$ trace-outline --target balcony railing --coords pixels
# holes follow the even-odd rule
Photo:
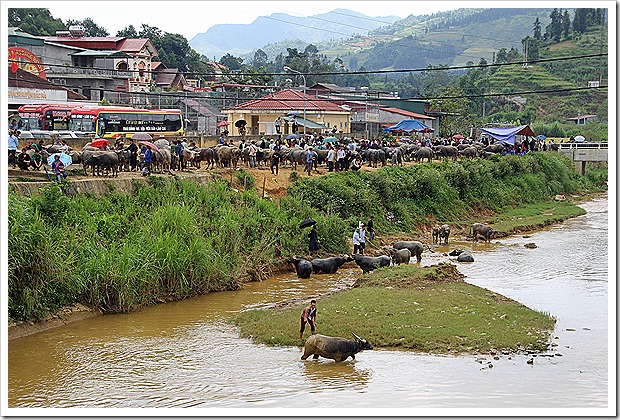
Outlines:
[[[58,76],[60,75],[67,76],[73,75],[77,76],[102,77],[125,78],[130,78],[133,72],[127,71],[123,71],[108,69],[75,68],[71,67],[50,66],[50,67],[46,69],[46,74]]]

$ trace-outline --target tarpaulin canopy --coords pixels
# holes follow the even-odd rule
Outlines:
[[[282,117],[285,121],[291,122],[295,120],[299,126],[304,126],[309,129],[328,129],[325,125],[317,123],[313,121],[299,117],[300,116],[294,116],[289,117]]]
[[[411,120],[404,120],[395,125],[382,129],[383,133],[390,131],[400,131],[411,132],[413,131],[418,132],[422,132],[427,133],[435,130],[429,127],[417,120],[413,119]]]
[[[515,136],[518,135],[531,136],[535,136],[535,134],[528,125],[517,126],[519,127],[497,128],[479,128],[483,133],[487,134],[492,137],[499,141],[502,141],[514,145],[515,143]]]

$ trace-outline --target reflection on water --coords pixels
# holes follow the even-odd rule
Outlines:
[[[553,334],[554,350],[535,358],[534,364],[526,363],[532,356],[522,355],[479,361],[477,356],[446,357],[376,349],[359,353],[354,361],[338,363],[325,359],[300,361],[300,347],[275,348],[251,343],[223,320],[232,313],[290,299],[306,299],[352,284],[361,271],[355,267],[341,269],[337,275],[314,275],[308,280],[298,280],[292,271],[259,283],[250,283],[241,291],[216,293],[187,300],[143,309],[134,313],[98,317],[9,342],[8,399],[10,407],[109,407],[280,408],[316,407],[327,408],[439,408],[604,407],[608,404],[608,330],[607,201],[601,200],[585,205],[588,214],[525,238],[518,236],[500,239],[489,244],[452,241],[435,253],[423,253],[423,266],[452,259],[441,254],[455,248],[472,249],[475,263],[455,263],[470,283],[495,291],[557,317],[557,327]],[[297,319],[291,321],[291,334],[297,334]],[[539,248],[526,249],[524,243],[535,242]]]
[[[369,370],[356,367],[356,363],[350,359],[346,361],[338,363],[327,359],[322,359],[314,360],[310,358],[308,361],[302,362],[303,372],[310,381],[312,381],[309,391],[314,392],[329,389],[338,389],[345,388],[359,390],[365,389],[370,379],[371,373]]]

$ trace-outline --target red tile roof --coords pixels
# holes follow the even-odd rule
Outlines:
[[[437,118],[433,117],[408,111],[396,108],[384,107],[381,110],[413,118],[422,119],[426,119],[433,120]]]
[[[305,110],[316,111],[346,111],[338,105],[328,101],[320,99],[314,96],[306,95],[304,100],[304,96],[302,92],[290,89],[286,89],[263,97],[258,99],[242,103],[229,109],[232,110],[265,110],[284,111],[299,110],[304,109],[305,102]]]
[[[137,52],[141,51],[150,40],[147,38],[127,38],[120,42],[117,49],[122,51],[129,52]]]

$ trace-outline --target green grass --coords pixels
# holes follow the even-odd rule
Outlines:
[[[581,207],[569,202],[560,202],[551,201],[546,202],[530,204],[506,211],[499,215],[492,218],[493,227],[497,231],[506,235],[521,231],[534,229],[540,227],[563,221],[587,213]]]
[[[463,282],[453,266],[444,264],[439,266],[423,268],[410,265],[404,265],[380,269],[363,276],[359,281],[360,287],[340,292],[318,300],[317,332],[329,336],[351,337],[351,332],[365,338],[376,347],[410,349],[423,352],[440,353],[458,353],[538,350],[546,350],[550,333],[556,321],[549,316],[533,310],[493,292]],[[252,310],[236,314],[230,320],[239,326],[242,335],[250,337],[255,341],[271,345],[287,346],[300,345],[298,337],[299,317],[304,305],[284,309]]]

